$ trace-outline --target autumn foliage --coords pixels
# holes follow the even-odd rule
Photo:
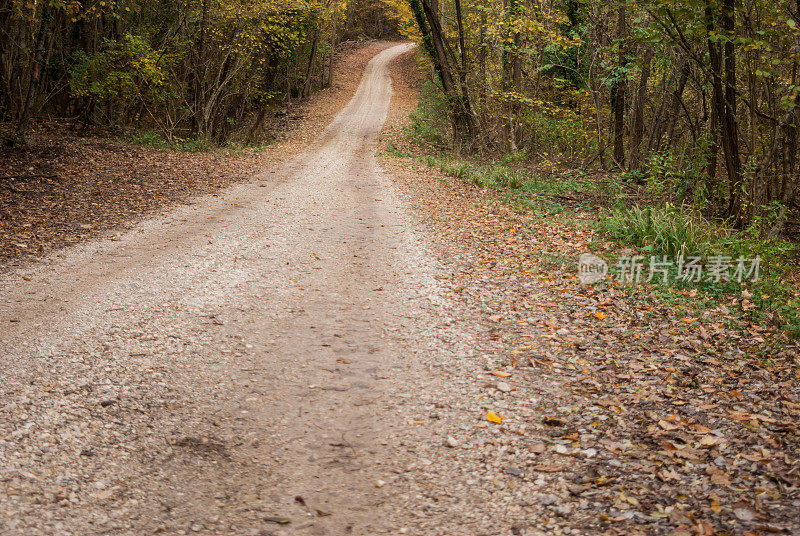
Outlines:
[[[773,2],[761,0],[616,0],[490,1],[476,0],[408,0],[406,18],[413,21],[449,111],[451,136],[456,146],[541,156],[582,167],[591,165],[623,171],[630,182],[668,193],[674,203],[691,202],[703,207],[707,216],[725,219],[738,228],[769,218],[767,233],[780,231],[796,202],[799,170],[797,127],[800,120],[800,5],[794,0]]]
[[[98,2],[0,0],[0,120],[14,125],[18,136],[23,136],[32,119],[44,116],[70,118],[79,124],[126,127],[154,131],[166,138],[197,136],[218,142],[234,137],[254,139],[275,107],[303,97],[331,83],[333,51],[341,41],[366,35],[374,37],[396,34],[397,23],[375,1],[309,0],[193,0],[189,2],[137,0],[102,0]]]

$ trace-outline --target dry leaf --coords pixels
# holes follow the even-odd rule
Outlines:
[[[734,516],[738,519],[742,521],[752,521],[757,517],[754,511],[748,508],[735,508],[733,511]]]
[[[486,417],[487,421],[498,424],[503,422],[504,419],[505,418],[493,411],[489,411]]]
[[[551,464],[537,464],[533,466],[533,470],[534,469],[541,472],[551,473],[564,471],[565,467],[563,464],[557,463],[553,463]]]

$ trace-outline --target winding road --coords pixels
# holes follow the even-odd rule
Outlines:
[[[247,183],[144,222],[122,236],[74,248],[28,271],[26,279],[14,273],[0,279],[0,342],[2,365],[0,394],[0,534],[280,534],[371,534],[388,530],[392,476],[403,461],[396,447],[403,428],[396,404],[414,396],[414,380],[425,373],[412,356],[435,348],[428,326],[435,311],[435,269],[374,155],[392,93],[387,65],[412,45],[399,45],[380,53],[370,62],[355,96],[307,152]]]

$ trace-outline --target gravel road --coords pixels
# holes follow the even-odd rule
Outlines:
[[[310,150],[248,182],[144,222],[131,231],[74,248],[0,280],[0,534],[371,534],[397,530],[400,481],[412,452],[398,448],[413,422],[412,409],[422,401],[420,390],[443,336],[432,327],[441,320],[435,267],[393,187],[375,162],[375,142],[389,107],[392,89],[386,66],[411,45],[400,45],[381,52],[370,62],[356,94]]]

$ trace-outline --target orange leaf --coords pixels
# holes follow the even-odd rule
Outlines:
[[[486,417],[487,421],[498,424],[503,422],[503,417],[493,411],[489,411]]]

